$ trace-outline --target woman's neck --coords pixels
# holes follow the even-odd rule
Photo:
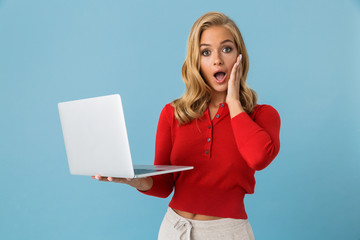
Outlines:
[[[217,107],[218,107],[220,103],[224,103],[226,98],[226,92],[222,93],[221,91],[221,93],[215,92],[217,93],[212,93],[211,95],[210,106]]]

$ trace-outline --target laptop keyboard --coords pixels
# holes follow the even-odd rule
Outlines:
[[[163,170],[149,169],[134,169],[135,175],[150,173],[155,172],[161,171]]]

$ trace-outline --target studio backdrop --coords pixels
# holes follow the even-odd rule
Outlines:
[[[35,0],[1,0],[0,5],[0,168],[1,172],[0,191],[0,239],[16,240],[23,239],[86,239],[90,240],[141,239],[155,239],[170,198],[162,199],[146,196],[125,185],[99,182],[85,176],[73,176],[69,172],[57,106],[59,102],[118,93],[122,96],[129,139],[134,162],[141,164],[152,164],[154,159],[155,133],[160,112],[165,105],[183,94],[185,89],[181,76],[181,68],[185,58],[187,37],[194,21],[209,10],[223,12],[235,21],[242,32],[249,55],[250,67],[247,83],[258,93],[259,103],[272,105],[278,110],[282,121],[280,137],[281,147],[279,155],[267,169],[256,173],[255,194],[246,196],[245,205],[257,240],[341,239],[360,240],[360,127],[359,95],[360,87],[360,0],[252,1],[156,1],[77,0],[73,1]]]

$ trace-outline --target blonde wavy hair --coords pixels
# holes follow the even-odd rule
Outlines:
[[[186,87],[186,91],[182,97],[173,101],[172,104],[175,110],[175,116],[180,125],[189,123],[193,120],[202,117],[211,99],[210,94],[212,90],[210,86],[205,81],[201,75],[200,70],[200,41],[202,33],[207,29],[213,26],[222,26],[228,29],[233,36],[238,54],[242,53],[242,58],[241,62],[242,66],[242,76],[240,80],[240,97],[242,106],[247,113],[250,113],[253,109],[257,102],[257,97],[256,92],[248,87],[246,80],[249,67],[249,59],[242,36],[237,26],[230,18],[223,14],[218,12],[209,12],[200,17],[193,25],[188,38],[187,49],[187,55],[184,63],[182,67],[182,77]]]

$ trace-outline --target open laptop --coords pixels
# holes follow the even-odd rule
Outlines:
[[[169,173],[193,169],[193,166],[153,165],[133,165],[130,150],[121,98],[119,94],[105,96],[78,100],[59,103],[58,107],[63,134],[70,172],[75,175],[83,175],[94,176],[98,174],[108,177],[137,178]]]

